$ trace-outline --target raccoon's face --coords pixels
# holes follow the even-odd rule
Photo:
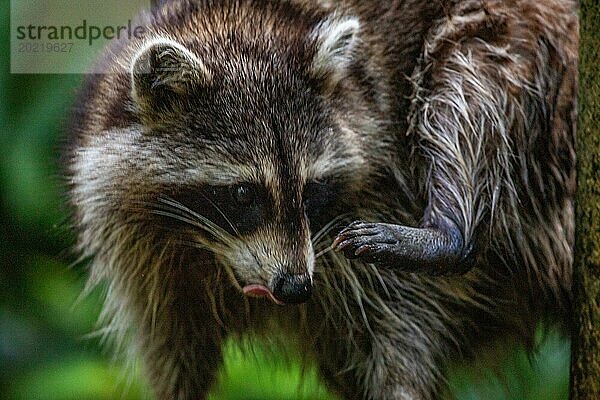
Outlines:
[[[127,171],[121,179],[125,197],[142,197],[155,205],[153,213],[159,216],[158,223],[172,224],[186,240],[212,252],[231,272],[246,295],[267,297],[279,304],[301,303],[310,297],[315,262],[315,236],[337,217],[351,210],[353,197],[369,172],[358,135],[345,125],[345,116],[328,95],[343,77],[354,44],[358,23],[353,18],[321,23],[306,37],[303,62],[289,61],[284,54],[248,54],[229,58],[226,54],[217,66],[214,60],[204,61],[198,51],[173,40],[161,38],[146,42],[131,61],[131,97],[140,122],[137,127],[105,139],[104,149],[113,148],[118,161],[106,168]]]

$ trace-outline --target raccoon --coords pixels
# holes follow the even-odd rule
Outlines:
[[[572,264],[578,23],[576,1],[493,0],[435,1],[414,0],[372,1],[172,0],[139,17],[145,35],[112,43],[97,63],[105,73],[87,76],[75,105],[69,139],[64,154],[79,251],[91,260],[89,287],[105,282],[108,289],[102,318],[110,336],[142,358],[157,399],[205,399],[222,359],[222,344],[230,337],[265,336],[283,350],[293,342],[310,362],[316,362],[323,379],[344,399],[436,399],[445,394],[444,375],[449,361],[478,355],[492,341],[513,337],[529,344],[537,324],[545,319],[560,321],[569,309]]]

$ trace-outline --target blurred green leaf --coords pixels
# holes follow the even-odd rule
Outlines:
[[[311,368],[303,373],[300,365],[292,360],[291,362],[276,354],[270,354],[262,350],[260,346],[255,345],[253,349],[242,351],[245,345],[241,345],[230,342],[225,349],[225,365],[218,378],[219,383],[210,397],[211,400],[256,400],[305,399],[309,400],[334,399],[318,379],[315,369]]]
[[[134,380],[128,383],[122,374],[101,359],[81,357],[82,358],[72,358],[59,359],[52,363],[39,365],[23,377],[18,379],[12,387],[10,398],[28,400],[33,399],[40,400],[121,399],[139,399],[143,397],[148,397],[148,393]]]
[[[38,256],[32,259],[26,268],[26,274],[28,286],[28,295],[37,308],[37,312],[51,326],[64,332],[81,336],[90,333],[96,324],[96,316],[100,310],[100,304],[98,296],[81,298],[81,294],[84,284],[83,280],[72,268],[51,258]]]
[[[569,341],[556,331],[550,331],[544,335],[540,335],[540,341],[537,349],[532,356],[528,356],[524,349],[517,345],[507,346],[487,356],[497,358],[491,363],[483,359],[471,365],[459,365],[451,368],[449,380],[450,386],[456,399],[465,400],[473,399],[484,400],[516,400],[520,399],[533,400],[568,400],[569,369],[570,353]]]
[[[67,117],[73,89],[78,81],[79,77],[64,77],[48,76],[47,79],[21,96],[28,100],[28,106],[20,115],[14,112],[7,118],[9,126],[4,128],[10,136],[5,144],[1,159],[0,178],[8,211],[23,224],[34,225],[41,229],[47,230],[57,223],[65,219],[64,207],[59,192],[61,180],[58,174],[58,162],[59,140],[64,134],[61,130]]]

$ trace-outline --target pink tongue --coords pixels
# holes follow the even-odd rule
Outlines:
[[[260,298],[268,298],[276,304],[283,305],[284,303],[276,299],[270,290],[266,287],[262,285],[257,284],[253,284],[243,287],[243,291],[246,296]]]

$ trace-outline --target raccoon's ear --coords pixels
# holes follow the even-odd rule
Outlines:
[[[175,97],[184,95],[190,92],[196,87],[210,83],[211,73],[195,55],[182,45],[170,39],[157,39],[144,45],[140,51],[135,55],[131,64],[132,97],[142,108],[149,107],[159,107],[173,101]]]
[[[357,36],[360,28],[360,24],[358,18],[352,16],[348,17],[339,17],[333,16],[316,26],[311,35],[317,47],[316,52],[311,65],[311,71],[314,76],[321,79],[329,79],[335,82],[343,77],[344,73],[352,59],[354,49],[358,40]]]

